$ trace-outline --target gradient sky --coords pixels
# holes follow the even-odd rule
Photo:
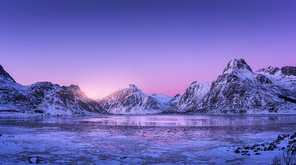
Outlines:
[[[290,0],[79,0],[0,0],[0,63],[19,84],[28,85],[40,81],[48,81],[62,85],[77,84],[90,97],[108,94],[127,84],[135,84],[147,94],[160,93],[172,96],[178,93],[183,94],[188,86],[194,81],[206,82],[215,80],[222,72],[228,61],[234,58],[244,58],[254,71],[263,67],[276,66],[296,65],[296,0]]]

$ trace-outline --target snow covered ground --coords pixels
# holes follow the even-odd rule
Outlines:
[[[234,151],[239,147],[249,146],[273,141],[277,139],[278,134],[293,134],[296,127],[296,115],[242,116],[193,116],[163,115],[120,115],[89,117],[55,117],[33,116],[22,117],[18,116],[10,117],[6,115],[0,117],[0,164],[30,164],[36,162],[47,164],[271,164],[273,158],[281,152],[278,148],[272,151],[257,151],[262,155],[256,155],[254,151],[250,151],[250,155],[243,155]]]

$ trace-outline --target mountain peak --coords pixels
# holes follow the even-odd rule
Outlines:
[[[114,92],[109,95],[105,96],[107,97],[114,96],[119,96],[123,94],[127,94],[129,95],[135,93],[137,93],[143,95],[147,96],[146,95],[148,94],[143,93],[137,86],[133,84],[129,84],[129,85],[123,87]]]
[[[162,94],[154,94],[150,95],[146,94],[140,90],[137,86],[133,84],[130,84],[126,86],[121,88],[109,95],[104,97],[97,99],[97,102],[106,110],[111,113],[118,114],[147,114],[158,113],[168,108],[178,101],[178,99],[172,100],[172,98],[166,95]]]
[[[182,96],[180,94],[176,94],[173,98],[177,98]]]
[[[280,70],[278,67],[274,67],[270,66],[269,67],[260,69],[256,72],[261,72],[268,73],[273,75]]]
[[[80,87],[77,85],[72,84],[68,87],[71,89],[76,90],[80,90]]]
[[[139,88],[134,84],[128,84],[127,87],[132,88]]]
[[[252,72],[252,70],[248,64],[246,63],[244,59],[234,59],[230,61],[229,61],[223,72],[223,74],[230,73],[237,70],[247,70]]]
[[[132,84],[129,84],[119,89],[120,90],[139,90],[139,89],[136,85]]]
[[[0,80],[4,80],[9,81],[16,83],[16,82],[4,69],[0,64]]]

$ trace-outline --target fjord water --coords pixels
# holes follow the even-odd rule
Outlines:
[[[0,132],[2,135],[0,138],[0,163],[9,164],[20,163],[25,164],[29,164],[28,157],[40,157],[50,164],[69,164],[73,163],[84,164],[164,164],[170,163],[175,164],[238,164],[259,163],[268,164],[272,163],[272,158],[278,153],[269,151],[258,155],[244,156],[234,153],[235,148],[275,140],[278,134],[290,134],[294,132],[296,127],[296,115],[271,115],[231,116],[175,115],[107,115],[106,116],[88,117],[48,117],[10,118],[4,117],[0,118]]]

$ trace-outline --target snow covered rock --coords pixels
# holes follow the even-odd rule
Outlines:
[[[293,91],[287,90],[281,86],[273,83],[273,81],[263,74],[258,73],[254,73],[246,62],[242,59],[235,59],[229,62],[222,75],[219,76],[216,81],[213,82],[210,90],[206,96],[203,99],[200,104],[196,106],[192,111],[197,112],[212,114],[241,114],[248,113],[246,114],[267,113],[284,113],[289,112],[289,110],[295,111],[296,107],[296,104],[285,100],[283,97],[291,97],[295,94]],[[228,68],[233,68],[230,70],[226,69]]]
[[[111,94],[102,98],[98,98],[97,101],[102,107],[110,113],[117,114],[151,114],[160,112],[168,108],[174,104],[179,100],[180,96],[181,95],[176,95],[176,96],[172,98],[168,97],[170,96],[153,94],[154,95],[148,95],[141,91],[139,88],[132,84],[129,85],[124,87],[123,87]]]
[[[265,75],[268,79],[269,79],[275,84],[282,87],[283,88],[294,93],[294,99],[296,96],[296,67],[289,66],[285,66],[280,69],[276,67],[272,67],[270,66],[267,68],[263,68],[257,71],[256,73]]]
[[[16,83],[14,79],[5,71],[1,65],[0,66],[0,83],[3,82],[7,81],[10,82]]]
[[[257,72],[268,73],[272,75],[273,75],[280,70],[278,67],[274,67],[270,66],[266,68],[263,68],[257,71]]]
[[[283,75],[290,76],[296,76],[296,67],[288,66],[283,67],[281,68],[281,72]]]
[[[252,70],[248,64],[246,63],[244,59],[234,59],[230,61],[225,68],[222,74],[225,74],[233,72],[239,70],[245,71],[249,71],[252,72]]]
[[[214,82],[208,83],[204,91],[200,92],[196,86],[195,83],[191,84],[182,97],[179,102],[167,110],[163,111],[168,113],[181,112],[189,114],[248,114],[283,113],[296,113],[296,84],[295,67],[284,67],[280,69],[275,67],[269,67],[265,69],[261,69],[257,72],[253,72],[250,66],[242,59],[234,59],[229,62],[220,76]]]
[[[29,163],[38,164],[46,164],[47,163],[43,158],[36,156],[38,157],[29,157],[28,159]]]
[[[180,99],[180,101],[179,101],[171,107],[163,112],[164,113],[174,113],[185,112],[189,110],[199,104],[200,102],[209,91],[211,86],[211,83],[209,82],[199,82],[195,81],[187,88],[185,92]]]
[[[177,103],[181,98],[181,96],[182,95],[178,94],[174,96],[170,101],[172,105]]]
[[[61,86],[48,82],[38,82],[34,84],[28,86],[24,86],[19,84],[15,82],[11,76],[0,66],[0,111],[25,112],[33,113],[34,112],[53,115],[66,114],[70,115],[77,114],[90,114],[107,113],[100,106],[97,102],[89,98],[81,91],[79,87],[75,85],[68,86]]]

